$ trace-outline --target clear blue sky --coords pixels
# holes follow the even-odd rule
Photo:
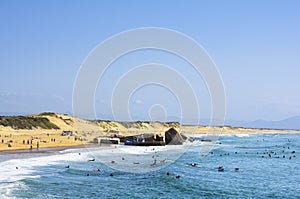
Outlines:
[[[108,1],[28,1],[0,0],[0,65],[1,69],[0,78],[0,113],[34,113],[46,111],[52,111],[66,113],[72,112],[72,98],[73,84],[80,66],[87,55],[97,44],[111,36],[125,30],[143,27],[161,27],[177,30],[191,37],[204,47],[216,64],[222,77],[226,91],[227,118],[239,120],[254,120],[258,119],[277,120],[296,115],[300,115],[300,19],[300,1],[279,1],[273,0],[253,1]],[[138,91],[132,96],[133,100],[132,107],[134,119],[144,119],[147,106],[151,104],[160,102],[150,100],[143,105],[141,97],[151,98],[144,91],[151,92],[165,93],[166,97],[161,96],[162,102],[171,95],[158,89],[148,87],[143,91]],[[97,94],[97,100],[100,114],[108,120],[110,116],[109,107],[105,105],[99,105],[103,99]],[[202,118],[209,118],[209,108],[203,108]],[[178,111],[170,112],[170,116],[177,116]],[[115,69],[111,74],[116,76],[119,70]],[[203,107],[209,102],[203,97]],[[150,55],[144,59],[150,61],[152,56],[150,51]],[[104,89],[110,89],[104,82]],[[177,66],[180,71],[180,60]],[[177,110],[178,106],[172,109]]]

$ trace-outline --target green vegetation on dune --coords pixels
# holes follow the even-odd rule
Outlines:
[[[39,117],[21,116],[0,116],[0,125],[13,127],[11,128],[16,129],[29,129],[29,130],[34,128],[51,129],[60,129],[60,128],[51,122],[50,122],[48,118]]]
[[[44,112],[37,115],[41,116],[56,116],[56,113],[52,112]]]

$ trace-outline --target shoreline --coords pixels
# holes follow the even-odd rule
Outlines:
[[[0,155],[21,154],[42,154],[49,153],[71,149],[75,149],[86,148],[95,146],[99,146],[99,145],[92,143],[78,143],[74,145],[64,145],[66,146],[60,145],[55,145],[44,147],[30,149],[26,148],[16,148],[18,149],[11,148],[1,149],[0,151]],[[204,136],[224,136],[241,135],[245,135],[274,134],[288,134],[286,135],[293,134],[300,134],[300,131],[271,131],[269,132],[249,132],[229,133],[220,133],[216,134],[198,133],[192,134],[186,133],[182,133],[187,136],[196,138]]]
[[[181,134],[195,136],[216,136],[242,134],[272,134],[276,133],[287,134],[300,134],[300,130],[251,128],[227,126],[196,126],[182,125],[177,122],[147,122],[143,121],[131,122],[121,122],[100,120],[98,121],[91,121],[78,118],[64,114],[48,113],[43,113],[19,118],[7,117],[2,118],[2,123],[0,123],[0,152],[5,151],[37,151],[38,148],[42,152],[44,148],[77,147],[83,147],[90,144],[98,137],[108,137],[129,136],[150,133],[162,136],[170,129],[173,128]],[[44,123],[38,122],[43,121]]]
[[[20,149],[2,150],[0,151],[0,155],[18,154],[39,154],[50,153],[54,152],[67,150],[70,149],[76,149],[85,148],[84,145],[79,145],[77,146],[69,146],[47,147],[36,149],[28,150],[30,149]]]

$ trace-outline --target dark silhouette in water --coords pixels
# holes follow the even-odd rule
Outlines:
[[[224,171],[224,167],[223,166],[219,166],[218,169],[218,171],[223,172]]]
[[[198,164],[196,163],[187,163],[186,166],[196,167]]]

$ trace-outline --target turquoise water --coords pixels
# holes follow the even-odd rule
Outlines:
[[[196,142],[177,160],[168,162],[163,168],[145,173],[129,173],[111,168],[110,160],[115,159],[117,164],[122,161],[117,157],[107,156],[105,161],[98,160],[99,156],[95,156],[94,150],[105,151],[114,149],[107,147],[93,149],[81,148],[60,151],[43,153],[1,154],[0,171],[0,190],[1,198],[134,198],[300,198],[300,163],[299,159],[300,145],[300,135],[294,134],[253,134],[255,135],[220,136],[219,141],[205,158],[199,155],[199,151],[204,143]],[[140,159],[140,164],[133,164],[129,167],[135,170],[146,168]],[[173,151],[168,151],[159,155],[166,157]],[[224,171],[220,172],[216,169],[220,165],[224,166]],[[187,166],[186,163],[198,163],[196,167]],[[237,173],[234,168],[240,168]],[[96,161],[87,161],[94,158]],[[157,166],[152,164],[152,168]],[[166,175],[167,171],[171,175]]]

